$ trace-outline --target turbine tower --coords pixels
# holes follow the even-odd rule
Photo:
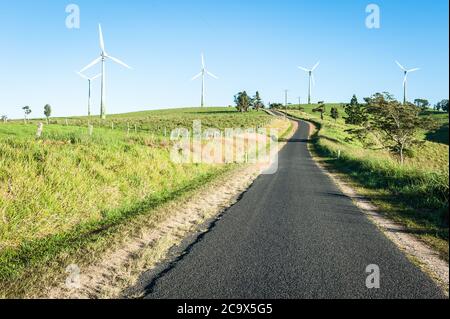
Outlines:
[[[90,78],[79,72],[76,72],[79,76],[87,80],[88,82],[88,116],[92,115],[91,114],[91,82],[96,79],[100,77],[102,75],[100,74],[99,74],[91,78]]]
[[[403,92],[404,96],[403,103],[406,104],[407,100],[407,82],[408,74],[412,72],[414,72],[420,70],[420,68],[407,69],[403,66],[397,61],[395,61],[398,66],[402,69],[404,73],[403,88]]]
[[[132,68],[120,60],[116,58],[109,55],[105,50],[103,35],[101,26],[99,23],[99,36],[101,53],[99,57],[82,69],[79,73],[83,73],[84,71],[101,62],[102,64],[102,71],[101,94],[100,113],[101,119],[106,119],[106,84],[105,63],[107,59],[109,59],[129,69]]]
[[[219,78],[207,70],[205,64],[204,54],[202,52],[201,56],[201,60],[202,64],[201,72],[192,78],[191,81],[195,80],[200,77],[202,77],[202,82],[201,101],[201,107],[204,107],[205,103],[205,76],[208,75],[216,79],[220,79]]]
[[[311,104],[311,98],[312,90],[312,86],[315,85],[315,80],[313,72],[315,71],[318,66],[319,66],[320,62],[317,62],[315,66],[313,68],[309,69],[302,67],[299,66],[298,68],[308,73],[309,75],[309,81],[308,100],[308,104]]]

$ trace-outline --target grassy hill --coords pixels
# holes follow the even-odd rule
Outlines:
[[[150,214],[152,209],[163,203],[176,198],[236,167],[237,164],[219,165],[197,164],[175,164],[170,159],[171,143],[169,139],[170,131],[177,126],[192,129],[192,120],[201,120],[203,127],[226,128],[268,126],[274,119],[264,112],[251,112],[242,114],[231,108],[216,108],[194,109],[190,108],[112,115],[104,122],[94,118],[80,117],[65,119],[52,119],[50,125],[45,125],[42,138],[36,139],[37,119],[25,124],[21,121],[0,124],[0,221],[0,296],[10,293],[21,294],[41,280],[39,273],[65,267],[74,255],[77,260],[94,259],[93,251],[101,250],[108,246],[106,238],[122,225],[137,215]],[[88,120],[94,126],[93,135],[89,135],[87,126]]]
[[[424,143],[413,149],[404,166],[400,165],[396,159],[386,151],[378,147],[368,148],[364,146],[356,140],[352,140],[346,130],[350,128],[343,118],[345,114],[342,105],[327,105],[324,120],[320,120],[320,114],[312,111],[317,105],[302,105],[303,111],[296,110],[295,106],[289,109],[288,113],[296,117],[314,122],[319,129],[311,149],[319,156],[332,168],[346,176],[361,193],[369,197],[387,214],[393,219],[405,225],[410,232],[415,234],[432,246],[438,249],[444,258],[448,259],[448,231],[449,154],[448,137],[448,114],[431,112],[427,115],[430,115],[442,124],[440,129],[436,131],[425,131],[420,134]],[[336,121],[330,117],[330,111],[332,106],[338,107],[340,118]],[[341,157],[337,158],[340,151]]]
[[[88,122],[92,124],[95,128],[111,128],[127,130],[128,126],[132,131],[136,129],[140,132],[147,132],[158,136],[162,136],[173,129],[178,127],[191,128],[194,120],[202,120],[202,127],[209,128],[216,128],[220,129],[240,127],[247,128],[267,123],[269,118],[265,112],[253,112],[240,114],[238,122],[234,116],[237,109],[229,107],[211,107],[209,108],[189,108],[158,110],[109,115],[105,121],[101,120],[98,116],[85,117],[52,118],[49,123],[64,126],[67,124],[70,126],[87,126]],[[29,122],[36,125],[39,121],[45,123],[45,119],[34,119]],[[22,123],[23,121],[15,121],[18,123]]]
[[[438,112],[433,112],[429,111],[427,115],[429,115],[434,119],[440,124],[439,128],[435,130],[429,132],[425,132],[425,136],[426,140],[433,142],[449,145],[449,118],[448,113]]]

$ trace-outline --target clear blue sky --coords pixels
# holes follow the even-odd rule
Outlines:
[[[42,116],[43,106],[50,102],[56,116],[81,115],[86,113],[87,84],[74,73],[100,54],[98,40],[97,23],[102,23],[107,51],[135,68],[128,70],[112,63],[107,64],[108,96],[108,113],[113,113],[171,107],[198,106],[200,98],[200,81],[190,82],[190,78],[200,71],[200,52],[205,52],[208,68],[221,80],[207,79],[207,105],[227,105],[233,103],[233,95],[243,89],[252,93],[258,89],[265,101],[284,101],[284,89],[290,89],[290,102],[296,103],[299,95],[306,102],[307,88],[307,75],[298,69],[297,65],[312,66],[320,59],[321,64],[316,73],[316,86],[313,93],[313,100],[347,102],[354,93],[361,98],[379,91],[389,91],[400,99],[402,95],[402,73],[393,61],[398,60],[407,67],[421,67],[421,71],[410,75],[410,99],[427,98],[434,103],[449,96],[448,0],[371,1],[351,0],[272,0],[216,0],[158,0],[140,1],[72,0],[81,8],[81,29],[67,29],[65,7],[72,2],[59,0],[0,0],[0,113],[13,118],[22,116],[21,106],[30,105],[34,116]],[[381,10],[381,29],[367,29],[365,25],[366,14],[365,9],[368,3],[377,3]],[[93,109],[98,114],[100,91],[99,80],[93,87]]]

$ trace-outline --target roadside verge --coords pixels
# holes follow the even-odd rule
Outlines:
[[[440,252],[435,250],[426,243],[416,236],[406,227],[400,223],[396,222],[391,219],[378,207],[373,203],[369,196],[361,195],[360,190],[365,188],[350,178],[350,177],[336,169],[316,152],[313,144],[309,144],[309,149],[316,163],[326,175],[328,175],[344,194],[350,198],[361,211],[367,215],[369,219],[379,228],[381,232],[403,251],[408,258],[423,271],[429,275],[441,288],[445,292],[448,297],[449,293],[449,265],[447,260],[443,259]],[[308,124],[310,128],[310,137],[317,142],[314,136],[318,131],[316,124],[310,121],[290,115],[291,119],[301,120]]]
[[[170,251],[179,245],[186,237],[199,235],[208,231],[208,225],[225,213],[227,209],[238,201],[242,193],[246,191],[261,172],[261,167],[256,164],[242,166],[229,170],[194,190],[188,192],[154,210],[151,215],[139,216],[132,221],[117,236],[122,239],[102,255],[96,262],[79,268],[78,286],[68,286],[64,280],[46,289],[38,297],[63,298],[110,298],[121,297],[124,290],[131,286],[135,285],[142,273],[153,269],[167,259]],[[289,138],[295,131],[295,124],[287,121],[283,126],[281,139]]]

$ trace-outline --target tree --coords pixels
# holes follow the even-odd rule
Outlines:
[[[259,111],[260,109],[265,107],[260,96],[259,91],[257,91],[253,99],[252,100],[252,105],[255,110]]]
[[[233,98],[235,99],[236,107],[237,108],[239,112],[248,112],[251,105],[251,99],[246,92],[247,91],[242,91],[244,92],[240,92]]]
[[[25,106],[22,108],[24,111],[24,118],[25,122],[27,122],[28,116],[28,115],[32,113],[31,108],[29,106]]]
[[[280,103],[270,103],[269,106],[270,109],[280,109],[284,108],[284,105]]]
[[[415,105],[423,111],[426,111],[427,109],[430,105],[429,101],[425,99],[415,99],[414,102]]]
[[[365,99],[367,106],[367,110],[369,114],[369,119],[367,125],[367,130],[378,136],[384,147],[399,157],[400,163],[404,164],[405,152],[420,142],[417,138],[418,132],[422,129],[433,129],[437,124],[428,117],[420,116],[420,110],[414,104],[408,103],[403,104],[397,101],[388,93],[377,93],[371,97]]]
[[[349,104],[345,105],[344,110],[347,115],[348,116],[344,118],[346,124],[361,126],[362,126],[367,122],[368,118],[368,114],[365,105],[360,104],[355,94],[352,98]]]
[[[47,124],[49,123],[49,119],[51,115],[52,109],[51,111],[51,106],[48,104],[47,103],[44,107],[44,115],[45,115],[47,120]]]
[[[337,108],[338,107],[332,107],[331,110],[331,116],[335,121],[336,122],[339,117],[339,112]]]
[[[2,115],[1,117],[1,121],[5,123],[7,122],[8,117],[6,115]]]
[[[441,101],[436,104],[436,106],[435,106],[438,111],[442,111],[441,110],[445,112],[449,112],[449,100],[447,99],[445,99]]]
[[[326,108],[324,103],[323,101],[319,102],[319,106],[311,111],[316,112],[320,112],[321,116],[321,120],[325,119],[324,118],[324,113],[326,112]]]

